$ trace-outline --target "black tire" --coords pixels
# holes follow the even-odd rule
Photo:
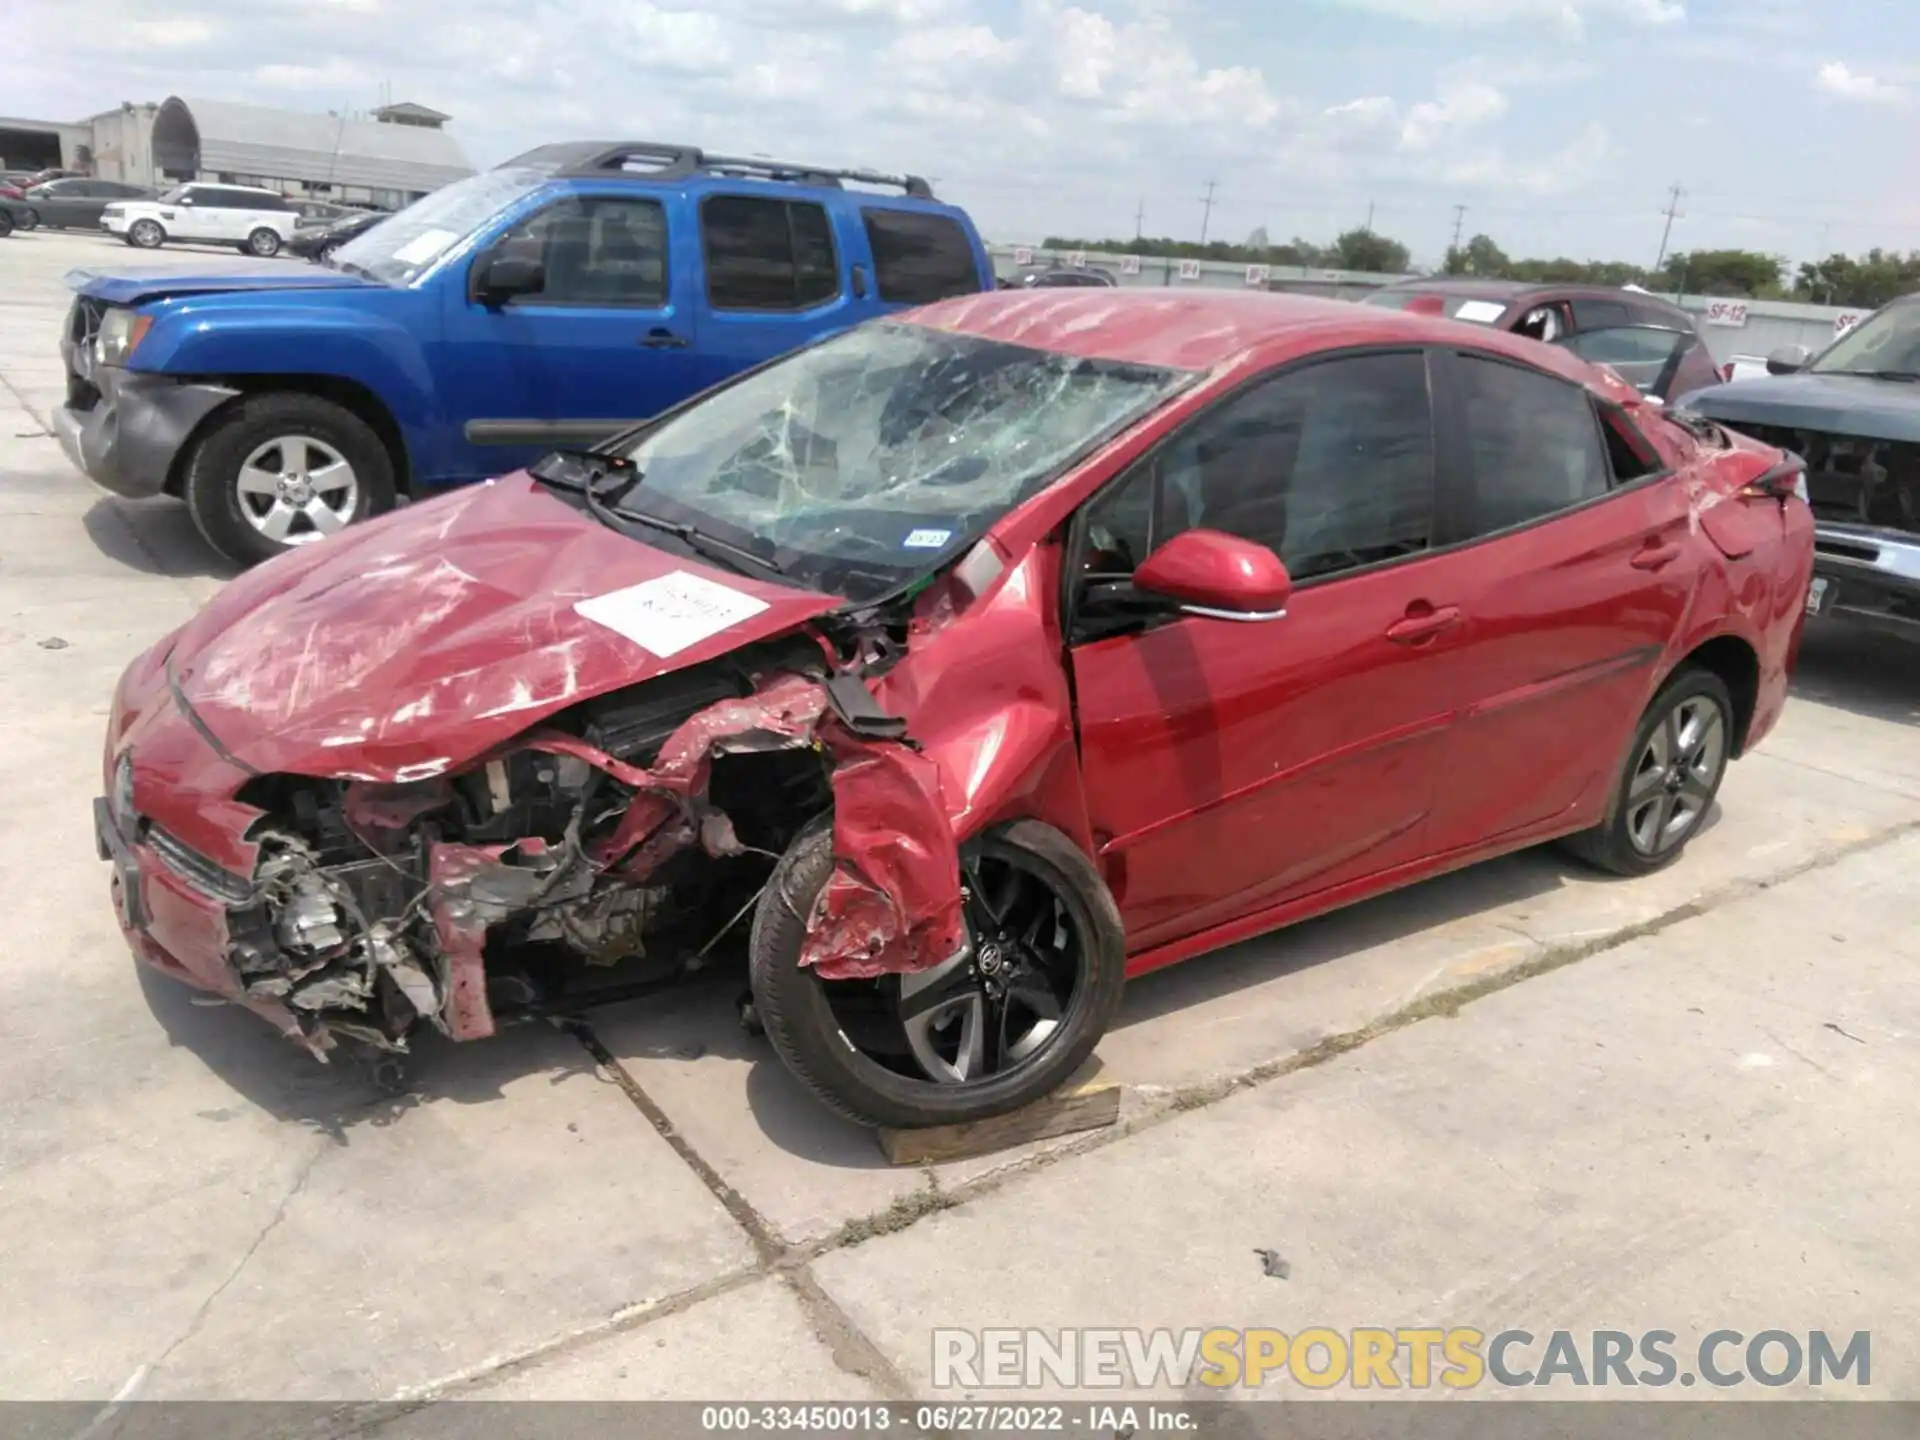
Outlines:
[[[1125,976],[1124,934],[1116,903],[1090,862],[1063,834],[1035,821],[1018,821],[967,846],[969,854],[1013,859],[1054,890],[1083,944],[1085,965],[1057,1032],[1029,1062],[979,1081],[950,1085],[900,1074],[855,1049],[844,1036],[821,981],[798,963],[806,915],[833,868],[830,817],[804,830],[780,861],[757,909],[752,927],[750,974],[755,1015],[785,1065],[820,1101],[862,1126],[910,1128],[978,1120],[1016,1110],[1050,1093],[1077,1072],[1108,1028],[1120,1002]]]
[[[269,227],[261,226],[250,232],[244,247],[248,254],[262,258],[271,258],[279,252],[282,243],[279,234]]]
[[[18,217],[17,226],[22,231],[32,231],[39,227],[41,222],[37,210],[27,207],[22,209]]]
[[[1561,844],[1580,859],[1619,876],[1641,876],[1666,868],[1677,860],[1698,831],[1710,811],[1732,757],[1735,734],[1735,714],[1730,692],[1719,676],[1702,667],[1688,665],[1677,671],[1654,697],[1635,729],[1601,825],[1566,838]],[[1644,806],[1630,803],[1637,778],[1654,773],[1646,764],[1656,731],[1683,708],[1704,701],[1716,708],[1719,728],[1718,754],[1709,777],[1696,786],[1684,779],[1685,796],[1700,803],[1683,828],[1654,850],[1635,842],[1635,820],[1645,815]],[[1659,794],[1658,784],[1642,794]]]
[[[135,248],[152,249],[160,248],[164,244],[167,237],[164,227],[152,219],[143,218],[132,222],[126,233],[126,242]]]
[[[0,238],[12,235],[16,227],[11,213],[4,208],[0,208]]]
[[[264,536],[242,513],[238,485],[241,465],[256,448],[281,436],[307,435],[335,448],[351,467],[359,490],[350,523],[384,512],[394,505],[395,491],[392,459],[377,433],[354,413],[330,401],[299,393],[271,393],[246,397],[222,411],[214,424],[195,444],[187,464],[184,495],[196,525],[209,544],[237,565],[250,566],[294,547]]]

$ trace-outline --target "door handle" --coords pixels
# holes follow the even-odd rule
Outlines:
[[[1418,602],[1422,608],[1410,607],[1406,617],[1390,626],[1385,632],[1386,638],[1396,643],[1413,644],[1430,638],[1460,622],[1460,612],[1457,606],[1430,607]]]
[[[644,348],[661,349],[685,348],[688,343],[687,339],[664,328],[657,328],[648,332],[639,342]]]
[[[1660,569],[1678,559],[1682,553],[1682,546],[1676,543],[1665,544],[1650,540],[1633,556],[1631,563],[1636,568],[1651,571]]]

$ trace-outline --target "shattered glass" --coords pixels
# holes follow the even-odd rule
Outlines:
[[[861,601],[894,588],[971,541],[1008,510],[1039,491],[1090,445],[1160,404],[1190,377],[1181,372],[1069,356],[903,324],[864,326],[748,377],[646,434],[628,453],[643,479],[624,507],[737,535],[802,583]]]

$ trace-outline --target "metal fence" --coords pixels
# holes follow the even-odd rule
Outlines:
[[[1407,278],[1403,276],[1302,267],[1251,266],[1238,262],[1169,259],[1100,252],[1070,252],[1039,247],[993,245],[988,248],[1000,278],[1011,279],[1035,269],[1072,268],[1100,271],[1123,287],[1189,286],[1263,289],[1357,301],[1372,291]],[[1776,348],[1798,344],[1816,352],[1870,312],[1779,301],[1733,300],[1716,297],[1684,295],[1670,298],[1701,318],[1709,349],[1720,364],[1739,358],[1763,358]]]

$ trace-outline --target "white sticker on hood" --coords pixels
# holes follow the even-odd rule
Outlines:
[[[612,630],[658,657],[667,658],[769,608],[765,601],[687,572],[677,572],[575,603],[574,610],[583,617]]]
[[[1497,322],[1505,312],[1507,307],[1502,304],[1479,300],[1471,300],[1462,304],[1455,313],[1453,318],[1464,322],[1488,324]]]

